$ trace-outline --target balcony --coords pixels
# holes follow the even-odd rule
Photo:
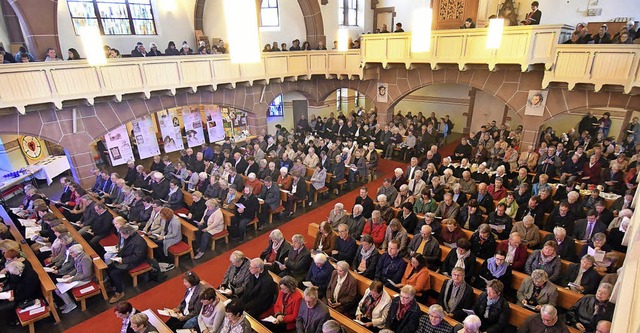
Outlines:
[[[542,85],[545,89],[551,83],[568,83],[568,89],[573,89],[576,84],[593,84],[595,91],[600,91],[604,85],[622,86],[626,94],[630,93],[633,88],[640,87],[640,45],[557,45],[554,53],[553,66],[545,73]]]
[[[542,26],[529,26],[505,27],[500,48],[495,50],[490,50],[485,47],[488,29],[484,28],[470,29],[442,30],[432,32],[431,51],[426,53],[411,53],[411,33],[368,34],[363,36],[361,46],[361,56],[363,64],[380,63],[385,67],[390,63],[403,63],[408,69],[414,64],[430,64],[432,69],[438,69],[439,65],[446,64],[457,64],[461,71],[471,64],[487,64],[490,70],[494,70],[497,65],[520,65],[523,72],[529,70],[531,65],[544,64],[549,70],[554,59],[554,47],[560,42],[569,38],[573,28],[566,25],[546,25]]]
[[[110,59],[107,64],[95,67],[91,66],[85,61],[36,63],[4,65],[0,66],[0,80],[7,83],[0,91],[0,109],[15,108],[21,113],[26,112],[26,107],[46,103],[53,103],[57,108],[61,108],[64,101],[83,99],[93,105],[95,98],[113,96],[120,102],[124,94],[142,93],[148,98],[153,91],[169,91],[174,94],[176,89],[189,88],[194,91],[200,87],[215,89],[222,84],[234,87],[239,83],[253,84],[259,82],[308,79],[313,75],[322,75],[328,78],[347,78],[362,77],[362,70],[360,66],[360,54],[357,50],[342,53],[330,51],[264,53],[261,62],[254,64],[232,64],[228,55],[158,57],[142,58]]]

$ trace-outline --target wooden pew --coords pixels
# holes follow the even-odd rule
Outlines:
[[[514,326],[519,327],[534,312],[510,302],[511,315],[510,313],[509,323]],[[558,297],[558,306],[568,309],[583,295],[563,288],[558,287],[559,296]],[[448,278],[441,274],[429,270],[430,276],[431,289],[436,291],[441,290],[443,284]],[[513,271],[513,277],[511,287],[517,290],[524,279],[527,275],[520,272]],[[315,223],[310,223],[308,227],[308,236],[315,237],[319,225]],[[371,282],[370,280],[354,272],[350,272],[359,280],[368,281],[365,285],[364,290],[366,290]],[[451,249],[441,245],[442,255],[441,260],[443,260]],[[476,298],[480,295],[481,291],[474,287],[474,294]],[[579,333],[578,330],[569,328],[571,333]],[[396,292],[384,287],[393,296]],[[476,264],[479,266],[482,262],[481,258]],[[423,307],[428,311],[428,307],[421,305]],[[364,287],[359,285],[359,290]],[[516,285],[516,280],[518,280]]]
[[[253,330],[258,333],[270,333],[271,331],[264,326],[259,320],[251,316],[245,312],[244,314],[250,323]],[[220,301],[224,302],[228,300],[228,298],[224,295],[216,291],[216,295],[217,294]]]
[[[40,283],[40,288],[45,299],[48,304],[47,309],[42,315],[37,316],[26,322],[21,322],[22,326],[29,326],[29,333],[34,333],[35,331],[34,323],[38,321],[53,315],[55,323],[60,323],[60,317],[56,310],[53,296],[56,286],[49,276],[44,270],[43,266],[37,258],[32,250],[26,242],[23,237],[15,226],[12,219],[7,216],[4,220],[8,227],[13,237],[20,245],[20,249],[35,271],[38,275]]]
[[[353,321],[352,319],[337,311],[330,307],[328,307],[330,315],[332,319],[336,320],[339,324],[345,328],[347,332],[352,333],[360,333],[371,332],[371,331]],[[281,277],[271,271],[269,272],[276,283],[279,283]],[[302,293],[302,290],[298,289],[298,292]]]
[[[106,289],[104,282],[104,277],[107,271],[107,266],[103,260],[88,243],[77,231],[74,227],[53,204],[50,204],[50,209],[57,218],[66,226],[69,233],[78,244],[82,245],[84,251],[93,261],[94,273],[98,283],[99,288],[105,301],[108,300]],[[84,312],[86,305],[83,299],[80,306]]]
[[[147,315],[150,324],[154,326],[158,331],[158,333],[170,333],[174,332],[165,324],[165,322],[160,319],[151,309],[147,309],[147,310],[142,311],[143,314]]]
[[[158,247],[158,246],[155,242],[145,235],[139,231],[139,235],[144,239],[147,245],[147,257],[153,259],[154,257],[154,249]],[[107,209],[110,214],[115,218],[115,217],[119,216],[117,213],[107,206]],[[100,201],[93,196],[90,196],[96,203]]]

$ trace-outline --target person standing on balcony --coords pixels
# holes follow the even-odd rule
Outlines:
[[[540,23],[542,12],[538,9],[539,5],[538,1],[533,1],[531,4],[531,12],[527,14],[526,19],[520,22],[524,25],[539,25]]]
[[[404,32],[403,28],[402,27],[402,23],[398,22],[399,23],[396,23],[394,32],[397,33]]]

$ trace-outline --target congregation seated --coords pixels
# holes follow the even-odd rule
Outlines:
[[[527,258],[525,265],[524,272],[531,275],[533,271],[540,268],[546,272],[550,281],[554,283],[560,283],[562,265],[560,257],[556,254],[557,248],[557,243],[554,241],[547,241],[544,245],[542,249],[536,250]]]
[[[225,317],[225,306],[216,293],[215,289],[209,287],[203,290],[200,294],[200,311],[198,315],[188,320],[183,327],[188,328],[195,328],[200,332],[216,332],[220,330]]]
[[[15,326],[19,324],[17,322],[16,307],[25,301],[42,298],[42,293],[40,287],[33,287],[41,285],[37,274],[31,266],[19,260],[14,260],[7,263],[5,267],[7,279],[2,285],[0,292],[11,292],[7,299],[0,300],[0,312],[7,322]]]
[[[143,313],[137,313],[130,316],[129,320],[130,324],[130,329],[135,333],[151,333],[158,332],[156,328],[150,323],[147,315]]]
[[[182,240],[181,225],[178,218],[170,208],[164,207],[159,211],[160,221],[162,228],[160,234],[156,236],[155,243],[159,246],[154,249],[154,255],[159,262],[167,264],[169,267],[173,267],[173,264],[169,264],[170,260],[169,255],[169,248]]]
[[[556,306],[558,297],[558,293],[557,286],[550,281],[547,273],[541,269],[536,269],[531,274],[531,276],[526,277],[523,281],[517,293],[517,299],[519,305],[539,311],[541,306],[545,304]]]
[[[310,267],[303,282],[309,282],[318,289],[319,295],[324,295],[325,293],[331,278],[331,276],[334,270],[333,266],[327,262],[327,257],[323,252],[318,252],[312,256],[313,260],[313,263]]]
[[[510,309],[508,301],[503,296],[504,286],[499,280],[492,280],[487,283],[486,291],[482,292],[475,303],[473,310],[476,315],[481,318],[482,322],[480,329],[482,332],[493,333],[502,332],[504,328],[507,324],[510,313]]]
[[[496,251],[497,244],[496,241],[496,236],[492,233],[489,225],[483,223],[478,227],[476,232],[474,232],[470,239],[471,245],[471,251],[476,258],[485,259],[485,260],[493,256]]]
[[[273,229],[269,235],[269,242],[267,246],[260,255],[260,257],[264,262],[265,266],[269,270],[277,274],[281,273],[277,263],[278,262],[283,263],[289,254],[291,246],[284,238],[284,236],[279,229]]]
[[[416,292],[415,288],[410,285],[404,285],[400,290],[399,296],[393,298],[390,305],[385,325],[385,328],[397,333],[412,333],[417,330],[419,323],[419,319],[421,315],[421,311],[415,298]]]
[[[363,206],[359,204],[354,205],[352,215],[348,216],[345,222],[349,228],[349,233],[353,238],[358,239],[363,235],[364,226],[367,219],[362,215],[363,211]]]
[[[471,243],[466,238],[462,238],[457,241],[455,250],[452,249],[444,260],[439,271],[445,275],[451,276],[453,269],[457,267],[461,268],[465,271],[466,281],[470,282],[472,277],[474,276],[476,257],[471,251]]]
[[[199,243],[197,252],[194,259],[200,259],[204,254],[211,237],[224,231],[225,227],[222,213],[217,200],[213,199],[208,199],[205,204],[206,209],[204,210],[202,215],[196,224],[198,228],[196,234],[197,242]],[[196,193],[194,193],[194,197],[196,197]]]
[[[442,305],[434,304],[429,307],[427,314],[420,316],[417,332],[424,333],[442,333],[453,332],[453,327],[445,319],[444,321],[445,315]]]
[[[545,244],[549,241],[555,241],[557,245],[556,253],[559,255],[562,260],[566,260],[571,262],[575,262],[577,257],[575,252],[575,239],[572,237],[567,235],[567,231],[562,227],[556,227],[553,229],[553,233],[549,234],[542,240],[541,245]]]
[[[510,233],[516,232],[521,236],[521,242],[531,249],[536,248],[540,242],[541,238],[540,234],[540,230],[535,223],[535,218],[530,215],[525,215],[521,221],[515,223],[512,228]]]
[[[415,296],[422,297],[425,291],[430,290],[430,275],[427,267],[425,258],[421,254],[417,253],[412,255],[400,283],[396,284],[395,288],[401,288],[407,285],[414,287]]]
[[[245,308],[240,300],[236,299],[232,299],[225,307],[225,314],[224,320],[220,328],[219,333],[234,333],[239,332],[244,333],[248,333],[252,332],[251,325],[245,313]]]
[[[447,226],[441,230],[440,238],[442,241],[444,246],[451,248],[456,248],[458,240],[466,237],[462,229],[458,224],[455,219],[451,218],[447,218],[449,219],[444,219],[442,223]]]
[[[305,246],[304,236],[296,233],[292,238],[292,246],[286,258],[285,262],[281,262],[279,266],[281,277],[288,275],[294,277],[299,284],[303,281],[312,263],[312,259],[309,251]]]
[[[387,251],[380,256],[375,269],[375,280],[382,281],[383,284],[388,287],[393,285],[390,283],[400,283],[407,265],[407,263],[399,254],[399,249],[400,243],[396,240],[391,240],[388,244]]]
[[[512,277],[512,270],[508,263],[505,261],[506,256],[505,252],[501,250],[497,250],[494,255],[483,262],[476,278],[473,283],[474,287],[480,290],[484,290],[488,281],[495,280],[502,282],[506,289],[510,289]]]
[[[465,280],[465,270],[460,267],[453,267],[451,274],[451,278],[444,282],[438,296],[438,303],[444,310],[446,316],[454,319],[457,321],[461,321],[467,316],[463,309],[471,309],[474,303],[473,288]]]
[[[326,297],[323,297],[323,301],[331,308],[342,313],[348,313],[352,311],[356,304],[357,290],[357,282],[355,278],[349,270],[349,264],[345,261],[338,261],[336,264],[336,268],[332,273],[326,292]]]
[[[187,325],[190,320],[199,317],[203,304],[200,299],[200,297],[205,288],[200,282],[200,279],[196,273],[192,271],[187,271],[182,277],[182,283],[187,288],[184,299],[180,302],[178,306],[171,310],[178,315],[175,317],[171,317],[166,323],[169,328],[175,331],[179,329],[195,327],[193,321]]]
[[[595,258],[590,255],[586,254],[581,257],[580,263],[572,263],[564,273],[563,275],[562,286],[574,291],[584,294],[595,294],[597,288],[600,283],[601,277],[594,268],[595,263]]]
[[[369,279],[373,280],[375,276],[377,266],[381,256],[374,244],[371,235],[362,235],[360,239],[361,243],[356,252],[356,255],[351,266],[351,269],[363,276]]]
[[[246,282],[245,290],[239,299],[244,305],[244,310],[252,317],[257,318],[271,307],[274,303],[278,293],[277,290],[277,286],[270,274],[264,268],[264,262],[259,258],[250,259],[249,270],[250,274]]]
[[[230,256],[231,265],[226,271],[220,288],[225,296],[230,297],[242,297],[246,290],[246,289],[250,274],[249,270],[250,260],[246,258],[243,252],[236,250]]]
[[[309,250],[312,252],[324,252],[329,254],[335,249],[336,243],[336,236],[331,226],[328,222],[322,222],[319,227],[315,240],[313,247]]]
[[[427,225],[423,225],[420,229],[420,233],[415,235],[414,236],[408,246],[408,255],[411,256],[418,254],[422,255],[425,260],[427,268],[434,271],[438,269],[440,265],[441,251],[438,240],[432,236],[431,226]]]
[[[390,295],[385,291],[383,283],[377,280],[373,280],[367,289],[358,304],[356,310],[356,320],[363,322],[366,328],[383,329],[386,324],[389,311],[392,300]]]
[[[600,326],[600,321],[606,321],[611,322],[613,316],[615,305],[609,301],[610,299],[613,287],[610,283],[601,283],[594,295],[586,295],[579,299],[577,303],[572,306],[567,314],[567,320],[570,325],[577,328],[582,331],[592,332],[596,330],[596,326]]]
[[[347,224],[341,223],[337,228],[338,236],[335,240],[335,247],[329,254],[333,259],[339,261],[343,260],[348,263],[353,261],[355,257],[358,246],[354,238],[349,235],[349,230]]]
[[[319,300],[319,294],[316,287],[312,286],[313,287],[307,287],[304,291],[304,301],[301,302],[296,321],[296,332],[319,332],[322,328],[323,323],[330,319],[329,311],[326,305]]]
[[[386,251],[391,240],[396,240],[399,245],[399,256],[403,257],[407,254],[408,236],[408,232],[403,226],[397,218],[392,218],[388,224],[385,233],[384,239],[380,250]]]
[[[524,270],[527,261],[528,255],[527,249],[525,245],[521,243],[521,237],[517,232],[509,235],[509,239],[501,241],[498,245],[497,250],[500,250],[506,253],[506,261],[510,266],[513,270],[522,271]]]
[[[279,292],[272,310],[276,322],[263,322],[263,325],[273,332],[284,332],[296,329],[296,322],[300,307],[303,301],[303,296],[297,290],[297,283],[295,279],[290,276],[284,276],[279,282]]]
[[[124,238],[122,247],[118,249],[117,255],[108,266],[107,272],[115,289],[115,294],[110,298],[109,303],[114,304],[124,297],[125,282],[125,278],[130,270],[145,262],[147,257],[147,245],[145,241],[136,231],[131,225],[125,225],[119,229],[120,237]]]
[[[529,316],[520,328],[518,332],[525,333],[532,333],[543,332],[554,333],[569,332],[563,321],[559,318],[557,309],[553,305],[545,304],[540,309],[539,313]]]
[[[72,270],[64,273],[62,279],[71,283],[75,283],[74,288],[90,283],[94,277],[93,261],[84,251],[81,244],[75,244],[70,247],[68,251],[74,265]],[[63,300],[65,305],[62,308],[62,313],[68,313],[77,308],[77,306],[68,293],[60,291],[59,286],[56,290],[56,294]]]

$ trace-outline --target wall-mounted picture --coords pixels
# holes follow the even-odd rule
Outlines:
[[[376,101],[382,103],[387,103],[388,101],[388,84],[386,83],[378,83],[377,88],[377,96]]]
[[[525,110],[525,115],[539,116],[543,116],[548,94],[548,91],[544,90],[530,90],[529,92]]]

